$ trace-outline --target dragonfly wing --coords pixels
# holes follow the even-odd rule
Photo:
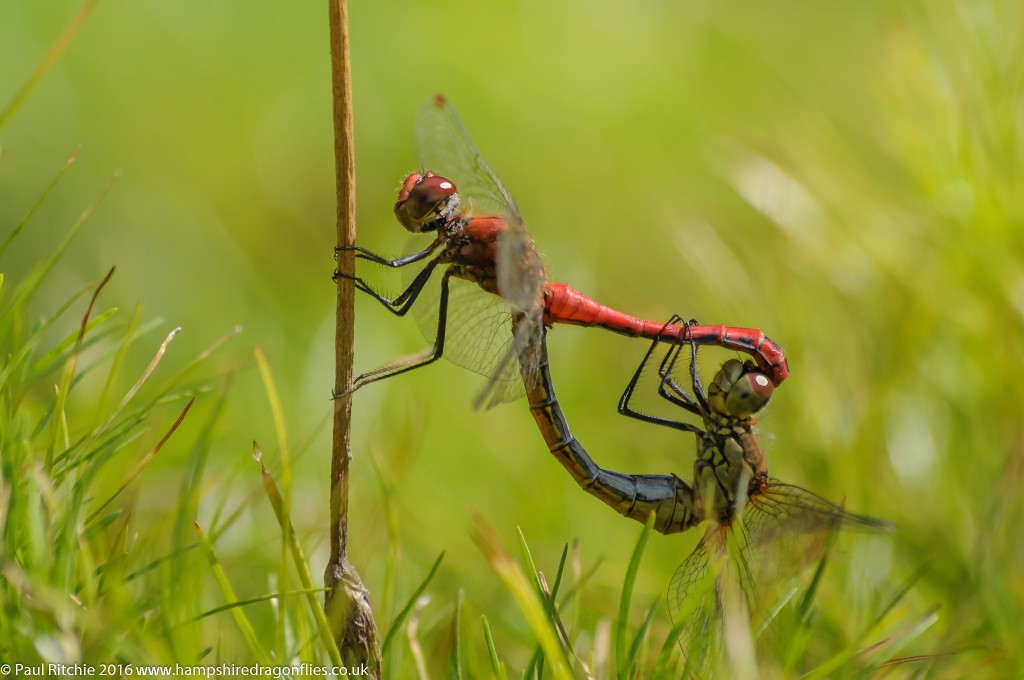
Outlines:
[[[476,215],[494,215],[503,217],[508,227],[498,244],[496,265],[499,292],[521,311],[528,311],[545,283],[543,266],[521,216],[512,198],[493,169],[480,153],[465,127],[451,106],[442,97],[433,97],[425,102],[419,110],[417,126],[418,143],[425,169],[447,177],[456,183],[460,197],[467,203],[468,213]]]
[[[744,516],[744,523],[752,538],[757,544],[777,539],[779,532],[794,533],[825,532],[838,529],[859,529],[881,531],[891,531],[893,527],[889,523],[873,518],[847,512],[842,507],[832,503],[805,489],[770,478],[760,491],[751,494]]]
[[[488,409],[500,403],[517,399],[536,385],[538,377],[538,362],[541,355],[544,331],[541,312],[523,315],[519,313],[512,313],[514,335],[511,343],[501,361],[495,368],[487,385],[474,400],[474,408]]]
[[[496,274],[499,293],[515,307],[524,312],[530,311],[536,306],[543,306],[542,294],[545,281],[545,272],[539,255],[536,251],[531,237],[522,223],[510,223],[498,241],[496,251]]]
[[[539,379],[539,368],[540,360],[546,351],[544,347],[546,330],[543,323],[543,309],[539,306],[530,313],[514,324],[516,331],[516,347],[518,358],[518,369],[522,382],[527,390],[532,390],[536,385]]]
[[[420,107],[417,120],[417,141],[425,169],[450,178],[455,182],[468,214],[502,216],[508,228],[498,241],[495,262],[498,290],[502,299],[501,325],[487,321],[480,327],[478,318],[469,324],[471,314],[455,308],[463,302],[451,299],[448,327],[450,337],[460,336],[456,342],[461,348],[478,344],[471,352],[453,351],[452,360],[490,378],[488,385],[474,402],[477,407],[489,407],[501,402],[515,399],[523,394],[524,386],[521,378],[521,356],[525,349],[538,347],[543,308],[544,269],[532,241],[513,200],[493,169],[480,152],[452,107],[441,97],[432,97]],[[536,381],[536,359],[526,358],[522,374],[531,388]],[[510,311],[529,321],[520,325],[512,332]],[[505,349],[492,354],[491,348],[499,345]],[[473,341],[469,335],[484,335],[480,341]],[[488,355],[488,361],[480,361],[480,355]],[[482,312],[474,311],[473,316],[482,316]],[[446,339],[445,356],[449,352]]]
[[[839,530],[890,531],[892,526],[880,520],[851,513],[805,489],[770,478],[760,490],[751,494],[742,514],[742,530],[748,550],[750,569],[749,603],[754,621],[762,630],[785,602],[798,591],[794,588],[779,588],[808,565],[822,558],[832,534]],[[759,645],[770,644],[771,631],[760,641]]]
[[[723,603],[729,611],[746,619],[746,612],[734,612],[734,605],[746,609],[747,585],[752,578],[749,557],[743,553],[742,543],[730,538],[732,527],[712,525],[697,547],[678,569],[670,583],[668,597],[670,614],[674,623],[686,622],[680,640],[680,646],[687,660],[687,668],[703,677],[718,662],[724,642]]]
[[[523,224],[519,223],[510,225],[498,241],[496,269],[498,291],[516,313],[514,326],[515,338],[511,355],[507,357],[501,375],[496,373],[495,377],[503,380],[520,378],[528,390],[537,384],[538,364],[543,340],[544,284],[544,269],[531,239]]]
[[[451,362],[493,380],[514,344],[512,325],[512,306],[500,297],[486,292],[475,283],[453,277],[449,281],[449,291],[443,356]],[[439,274],[435,273],[411,310],[425,338],[433,343],[436,338],[440,300]],[[512,401],[525,393],[518,376],[512,375],[501,380],[501,401]]]
[[[452,108],[443,97],[437,96],[429,99],[421,105],[417,117],[417,142],[424,170],[428,170],[454,181],[461,197],[472,214],[518,216],[518,211],[496,174],[477,148],[465,127]]]

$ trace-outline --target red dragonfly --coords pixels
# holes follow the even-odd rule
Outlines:
[[[654,529],[663,534],[680,533],[707,521],[707,529],[701,542],[677,570],[668,589],[669,609],[674,621],[687,620],[686,635],[698,647],[716,636],[714,624],[731,595],[747,613],[754,611],[758,568],[793,570],[801,564],[787,564],[787,558],[802,563],[811,557],[809,552],[781,552],[781,545],[804,539],[818,539],[841,526],[874,530],[892,530],[887,522],[851,513],[805,489],[769,477],[766,460],[753,430],[756,417],[772,397],[774,388],[770,377],[750,362],[725,361],[706,391],[696,369],[697,342],[689,341],[689,393],[672,373],[686,344],[673,345],[657,366],[657,396],[701,419],[701,425],[642,412],[633,405],[636,389],[661,340],[655,339],[620,399],[619,412],[625,415],[694,434],[698,438],[692,486],[675,475],[624,474],[599,467],[571,432],[556,397],[543,341],[539,347],[537,383],[527,392],[531,410],[550,451],[583,489],[628,518],[643,522],[654,512]],[[686,641],[682,643],[690,662],[711,662],[702,648],[695,651],[704,659],[693,659]],[[680,317],[673,317],[669,324],[680,323]]]
[[[548,283],[542,263],[513,199],[478,150],[451,106],[440,96],[429,99],[418,111],[417,138],[425,170],[408,175],[401,186],[394,209],[398,221],[411,233],[435,235],[425,248],[392,260],[358,246],[343,249],[356,251],[356,258],[394,269],[426,262],[409,280],[407,288],[391,300],[354,274],[336,272],[336,277],[353,279],[357,288],[373,297],[398,316],[406,315],[425,291],[437,297],[437,319],[424,312],[427,304],[414,308],[425,336],[434,338],[433,345],[424,351],[359,375],[353,382],[353,391],[367,384],[429,364],[441,356],[490,378],[487,386],[473,404],[487,407],[522,396],[524,377],[528,388],[536,384],[536,364],[520,365],[524,356],[537,356],[543,327],[558,323],[600,327],[629,336],[720,345],[749,353],[777,385],[789,375],[783,350],[758,330],[717,325],[684,327],[650,322],[607,308],[565,284]],[[444,267],[439,289],[426,285],[438,266]],[[448,177],[459,178],[459,190]],[[512,318],[516,319],[516,333],[512,333]]]

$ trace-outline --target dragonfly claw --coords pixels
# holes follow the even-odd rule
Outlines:
[[[352,395],[356,390],[355,386],[349,389],[341,392],[339,392],[333,389],[331,391],[331,401],[335,401],[342,398]]]
[[[332,280],[336,283],[341,279],[351,280],[355,281],[360,280],[355,275],[351,274],[344,273],[337,269],[335,269],[332,275]]]

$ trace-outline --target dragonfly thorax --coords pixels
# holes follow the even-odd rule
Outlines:
[[[763,452],[750,426],[737,424],[733,426],[707,431],[698,440],[697,454],[694,466],[694,486],[695,506],[702,519],[715,519],[722,523],[730,522],[737,504],[737,493],[740,488],[745,490],[751,480],[766,476],[767,470]]]

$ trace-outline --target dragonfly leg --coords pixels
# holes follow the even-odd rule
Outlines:
[[[633,408],[630,403],[634,395],[636,388],[648,362],[651,358],[660,341],[660,335],[655,338],[642,361],[635,372],[620,398],[617,411],[622,415],[643,421],[689,432],[700,432],[699,428],[688,423],[644,413]],[[701,414],[692,403],[674,399],[671,395],[663,394],[665,398],[685,409],[699,415]],[[677,317],[673,317],[666,326],[672,324]],[[659,385],[659,394],[662,389]]]
[[[449,281],[453,271],[450,269],[445,272],[441,280],[440,297],[437,332],[434,344],[422,352],[362,374],[354,378],[349,394],[368,384],[406,372],[432,363],[442,356],[444,347],[449,294]]]
[[[689,323],[683,325],[687,329],[688,343],[690,347],[690,373],[692,382],[693,396],[697,401],[701,410],[705,413],[709,412],[706,392],[698,372],[697,365],[697,343],[689,332]],[[681,351],[675,354],[672,358],[671,365],[665,376],[671,376],[672,371]],[[677,385],[673,383],[676,389],[679,389]]]
[[[341,252],[351,251],[357,253],[354,257],[392,268],[399,268],[426,258],[445,240],[440,234],[427,247],[420,251],[394,259],[389,259],[374,252],[358,246],[335,246],[335,258]]]
[[[424,267],[406,290],[393,300],[379,293],[362,278],[336,269],[331,278],[336,282],[341,278],[352,280],[358,290],[368,294],[397,315],[402,316],[407,312],[419,294],[433,270],[444,257],[443,252]],[[421,251],[394,259],[389,259],[366,249],[356,246],[335,246],[335,259],[340,252],[352,251],[356,253],[355,257],[388,267],[397,268],[420,261],[427,257],[445,240],[439,235],[434,241]]]
[[[429,262],[417,275],[410,285],[398,296],[392,300],[381,294],[374,289],[361,278],[335,272],[335,280],[340,277],[349,279],[353,281],[357,289],[369,295],[380,303],[387,309],[398,316],[404,316],[413,305],[428,281],[433,271],[440,262],[441,256]]]
[[[671,373],[675,363],[676,357],[682,349],[682,345],[674,345],[663,359],[658,374],[660,380],[658,388],[658,395],[675,405],[679,406],[701,416],[700,404],[684,389],[677,383]]]

